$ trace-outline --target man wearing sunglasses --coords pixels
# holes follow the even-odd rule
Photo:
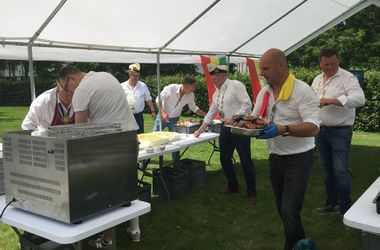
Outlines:
[[[57,86],[44,92],[37,97],[32,103],[26,116],[23,121],[21,126],[23,130],[36,129],[46,129],[50,126],[69,124],[75,123],[74,111],[71,104],[73,93],[69,91],[66,91],[57,81]]]

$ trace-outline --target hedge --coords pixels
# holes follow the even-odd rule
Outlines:
[[[358,108],[356,120],[354,128],[356,130],[371,132],[380,132],[380,71],[366,71],[364,76],[365,80],[363,84],[363,89],[365,93],[366,99],[364,107]],[[28,80],[20,81],[12,81],[0,80],[0,106],[27,106],[30,102],[30,89]],[[195,75],[198,85],[197,89],[195,93],[197,105],[206,112],[208,109],[208,100],[207,89],[205,85],[205,79],[203,75]],[[316,68],[314,69],[296,68],[292,70],[296,77],[310,84],[316,75],[320,73],[320,70]],[[157,95],[157,77],[153,75],[140,78],[148,85],[154,100]],[[37,95],[50,88],[54,85],[54,80],[44,80],[36,79],[36,93]],[[185,75],[175,75],[171,76],[164,76],[160,78],[161,88],[173,83],[180,83]],[[237,73],[229,75],[229,79],[237,79],[245,84],[251,97],[251,88],[249,76]],[[185,116],[194,116],[194,114],[185,107],[183,114]]]

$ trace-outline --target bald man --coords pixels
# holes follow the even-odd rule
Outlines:
[[[286,239],[284,249],[291,250],[297,241],[306,237],[303,228],[300,215],[302,208],[310,170],[313,162],[314,137],[319,133],[319,101],[311,87],[304,82],[295,78],[293,74],[289,73],[285,55],[280,49],[269,49],[262,56],[260,60],[260,73],[266,80],[267,86],[262,89],[258,95],[256,103],[252,115],[257,117],[261,114],[268,124],[258,139],[267,139],[269,153],[270,179],[276,202],[276,206],[282,220]],[[267,104],[263,100],[268,98]]]

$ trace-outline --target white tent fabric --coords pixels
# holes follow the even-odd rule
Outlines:
[[[243,61],[245,56],[258,57],[268,48],[275,47],[283,50],[288,54],[328,29],[373,3],[380,7],[380,0],[190,0],[31,0],[0,0],[0,59],[9,59],[28,60],[27,46],[32,47],[33,60],[105,62],[124,62],[157,63],[157,54],[160,54],[159,63],[199,63],[199,55],[230,55],[232,62]]]

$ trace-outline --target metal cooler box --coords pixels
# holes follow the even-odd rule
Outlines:
[[[137,157],[138,151],[136,131],[122,131],[119,124],[96,125],[86,124],[76,124],[51,127],[46,131],[36,135],[31,131],[20,131],[3,133],[3,148],[6,203],[10,202],[15,197],[17,201],[12,206],[68,223],[78,222],[85,218],[115,207],[128,204],[137,197]]]

